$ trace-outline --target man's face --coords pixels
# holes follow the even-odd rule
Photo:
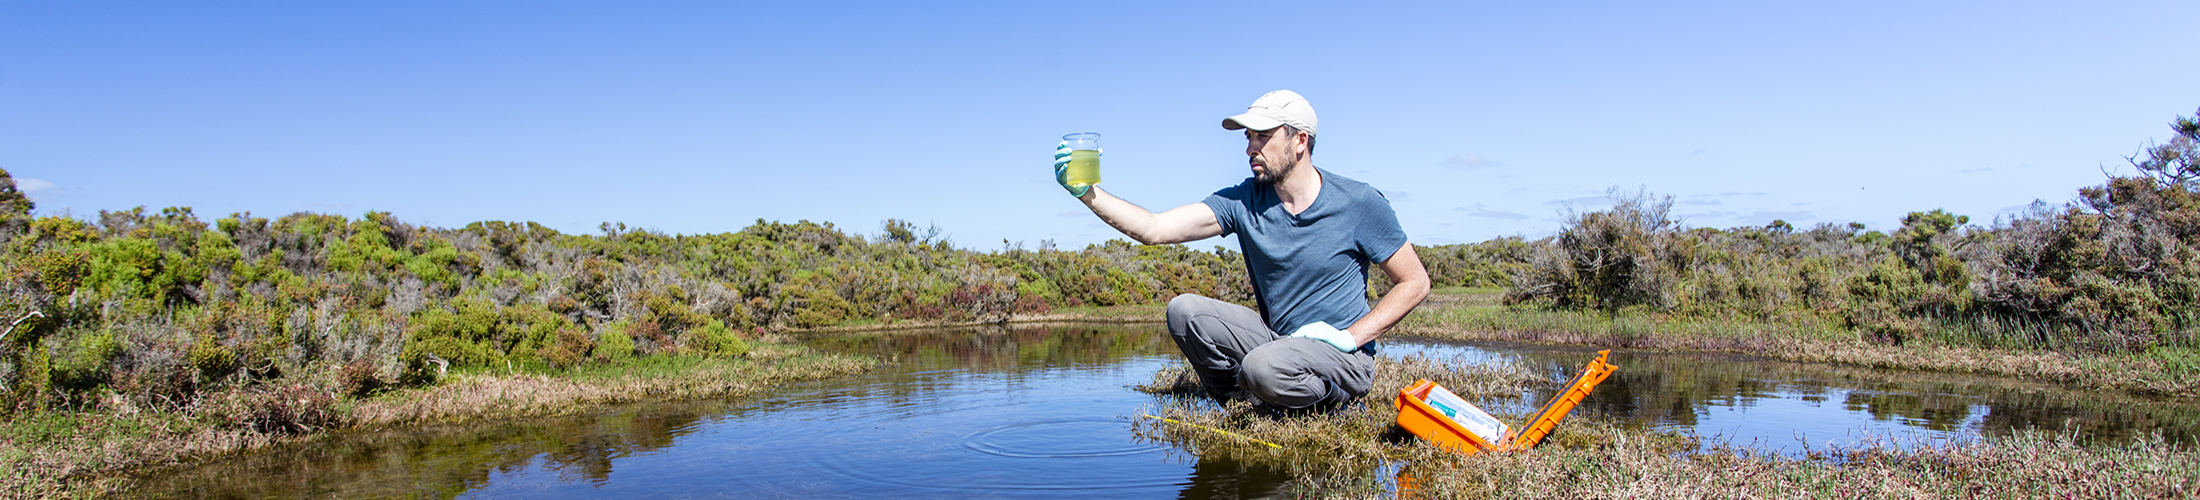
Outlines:
[[[1249,157],[1249,163],[1256,182],[1265,183],[1272,183],[1283,178],[1295,168],[1301,148],[1295,134],[1284,127],[1279,126],[1265,131],[1246,129],[1245,134],[1248,142],[1246,152]]]

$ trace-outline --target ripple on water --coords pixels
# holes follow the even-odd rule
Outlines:
[[[1128,434],[1131,426],[1124,420],[1078,419],[1018,423],[986,429],[965,436],[963,443],[966,448],[982,453],[1011,458],[1078,458],[1119,456],[1162,452],[1164,448],[1155,444],[1127,443],[1116,440],[1095,440],[1088,437],[1112,433]]]
[[[972,390],[967,384],[955,390],[917,394],[870,393],[841,400],[843,406],[869,407],[868,411],[838,411],[828,418],[839,426],[828,449],[801,450],[813,470],[828,478],[823,481],[871,484],[880,491],[928,490],[953,492],[1052,491],[1066,490],[1127,492],[1138,489],[1171,491],[1189,480],[1181,465],[1154,458],[1167,448],[1135,441],[1127,418],[1047,418],[1043,416],[1100,415],[1136,404],[1121,397],[1094,398],[1080,391],[1011,391],[1021,395],[1004,397],[1000,388]],[[984,421],[996,424],[977,428]]]

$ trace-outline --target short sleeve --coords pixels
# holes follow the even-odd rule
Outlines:
[[[1363,200],[1360,209],[1354,211],[1355,216],[1360,219],[1354,239],[1359,251],[1372,262],[1379,263],[1385,262],[1408,242],[1394,211],[1387,199],[1378,193]]]
[[[1202,201],[1214,212],[1218,223],[1222,230],[1222,236],[1239,233],[1251,215],[1250,211],[1252,191],[1252,184],[1248,182],[1217,191]]]

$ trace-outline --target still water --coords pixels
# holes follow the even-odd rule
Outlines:
[[[1174,362],[1173,348],[1152,325],[1099,327],[1075,326],[869,334],[810,339],[820,350],[873,355],[892,361],[886,368],[848,380],[801,384],[770,395],[739,400],[630,405],[580,415],[488,425],[358,433],[149,476],[135,493],[158,498],[595,498],[652,497],[814,498],[819,497],[980,498],[1261,498],[1284,493],[1284,478],[1271,471],[1197,457],[1131,438],[1129,419],[1155,399],[1127,388]],[[2098,443],[2158,434],[2189,443],[2200,428],[2200,410],[2189,404],[2074,391],[2007,380],[1787,363],[1720,354],[1618,352],[1611,361],[1622,368],[1569,417],[1613,419],[1653,428],[1683,430],[1778,451],[1864,439],[1986,439],[2034,426]],[[1523,362],[1549,375],[1553,385],[1527,394],[1525,401],[1541,402],[1594,353],[1585,348],[1392,340],[1383,356],[1425,355],[1468,362]]]

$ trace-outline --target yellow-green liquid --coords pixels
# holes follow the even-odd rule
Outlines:
[[[1070,161],[1066,168],[1066,175],[1067,183],[1072,186],[1088,186],[1101,182],[1099,163],[1100,153],[1096,150],[1075,150],[1071,152]]]

